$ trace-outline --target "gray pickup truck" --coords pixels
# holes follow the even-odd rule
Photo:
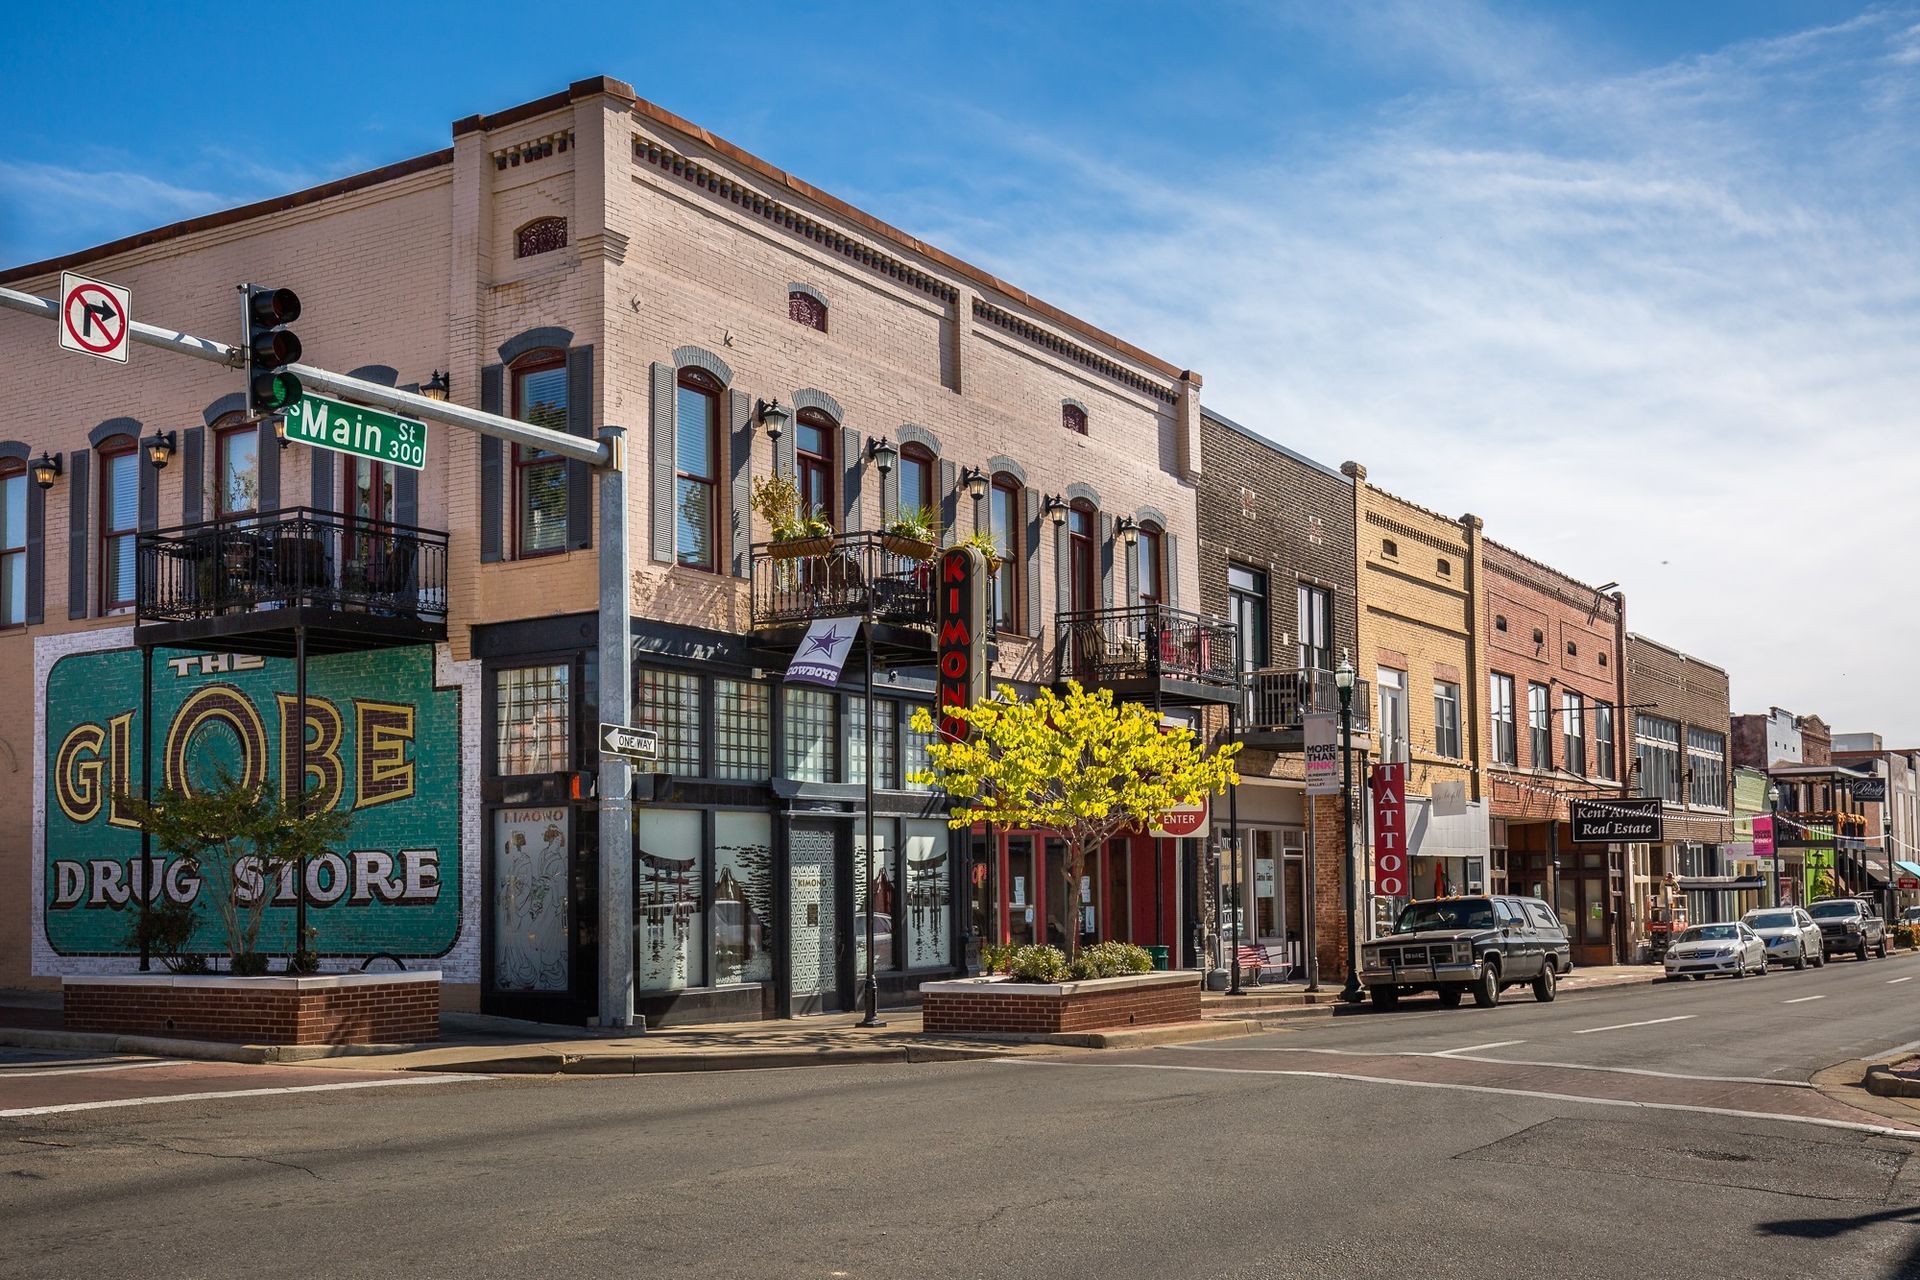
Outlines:
[[[1392,1009],[1401,995],[1434,991],[1444,1006],[1457,1007],[1468,993],[1481,1008],[1495,1005],[1503,988],[1530,986],[1537,1001],[1553,1001],[1559,976],[1571,970],[1570,943],[1561,923],[1541,899],[1501,896],[1466,896],[1408,903],[1401,911],[1391,935],[1362,944],[1360,978],[1376,1009]]]
[[[1848,897],[1816,900],[1807,910],[1821,929],[1823,954],[1827,957],[1850,953],[1862,961],[1868,960],[1870,952],[1882,958],[1888,954],[1888,942],[1885,922],[1870,900]]]

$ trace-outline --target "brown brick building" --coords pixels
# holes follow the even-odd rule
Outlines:
[[[1198,485],[1200,603],[1204,612],[1233,622],[1239,641],[1239,661],[1247,691],[1238,722],[1243,742],[1237,803],[1243,858],[1240,875],[1247,907],[1243,941],[1258,942],[1302,965],[1310,937],[1318,946],[1324,972],[1334,972],[1343,925],[1338,858],[1308,857],[1311,829],[1337,829],[1337,798],[1321,797],[1310,807],[1304,792],[1302,739],[1304,714],[1338,707],[1331,671],[1357,649],[1354,480],[1206,409],[1201,416],[1205,468]],[[1356,708],[1364,729],[1369,701],[1363,685]]]
[[[1626,728],[1619,710],[1625,703],[1625,612],[1623,595],[1596,590],[1491,539],[1483,544],[1485,583],[1481,629],[1488,660],[1486,756],[1494,887],[1544,898],[1561,914],[1579,964],[1615,964],[1624,952],[1628,911],[1625,845],[1573,845],[1569,825],[1569,799],[1624,794],[1627,783]]]

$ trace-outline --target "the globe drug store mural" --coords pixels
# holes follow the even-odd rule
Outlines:
[[[320,956],[439,957],[453,950],[462,926],[460,692],[435,687],[433,648],[421,646],[313,658],[308,665],[307,804],[350,810],[353,822],[347,846],[311,860],[307,868],[308,920]],[[139,792],[145,734],[140,723],[142,658],[137,649],[68,654],[50,668],[46,690],[43,923],[46,942],[58,956],[137,955],[128,937],[141,890],[140,833],[112,797]],[[278,782],[290,797],[298,747],[294,664],[289,660],[157,650],[153,659],[154,794],[211,785],[221,777]],[[189,950],[211,955],[225,950],[217,909],[189,865],[154,849],[155,881],[167,898],[195,905],[199,919]],[[243,896],[273,894],[261,932],[262,951],[283,954],[293,949],[296,900],[292,867],[270,881],[241,869],[231,890]]]

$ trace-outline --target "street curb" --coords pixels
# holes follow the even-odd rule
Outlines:
[[[379,1056],[433,1045],[255,1045],[109,1033],[74,1032],[39,1029],[0,1027],[0,1046],[54,1050],[76,1050],[106,1054],[126,1054],[255,1065],[288,1064],[351,1056]]]
[[[1872,1063],[1867,1066],[1861,1083],[1869,1094],[1879,1097],[1920,1098],[1920,1079],[1894,1073],[1889,1063]]]
[[[641,1054],[583,1054],[545,1053],[408,1065],[397,1069],[410,1072],[433,1073],[458,1072],[492,1075],[638,1075],[797,1068],[842,1065],[870,1065],[941,1062],[1003,1057],[1003,1051],[985,1048],[910,1045],[836,1048],[817,1050],[765,1050],[737,1053]]]

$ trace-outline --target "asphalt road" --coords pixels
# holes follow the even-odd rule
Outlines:
[[[1620,1277],[1920,1278],[1920,1142],[1888,1132],[1904,1122],[1847,1108],[1804,1084],[1813,1069],[1920,1037],[1909,959],[1757,980],[1601,990],[1541,1006],[1517,991],[1495,1010],[1421,1008],[1302,1024],[1276,1034],[1131,1054],[1065,1054],[1050,1060],[620,1078],[496,1081],[242,1097],[0,1119],[0,1276],[363,1276],[1090,1277]],[[1763,1113],[1714,1100],[1767,1098]],[[1697,1091],[1709,1101],[1670,1103],[1676,1091]]]

